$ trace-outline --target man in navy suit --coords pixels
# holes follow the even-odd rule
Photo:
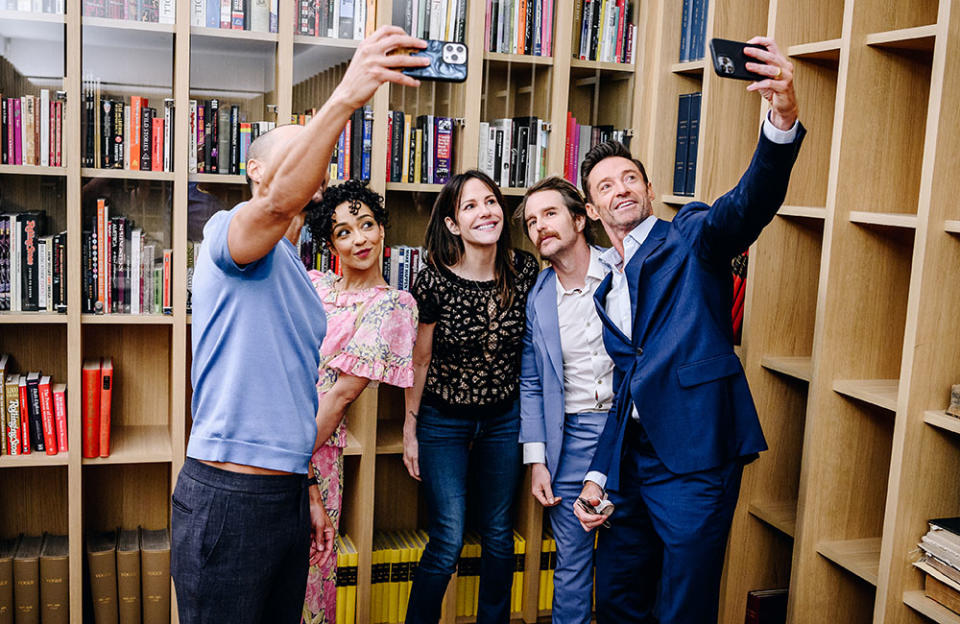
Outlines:
[[[604,343],[615,364],[616,395],[580,496],[597,505],[607,492],[614,507],[610,529],[601,531],[596,558],[598,623],[715,624],[725,546],[740,487],[741,467],[766,447],[743,369],[732,348],[732,294],[731,259],[747,248],[774,217],[785,196],[790,174],[805,131],[797,121],[798,109],[793,87],[793,68],[770,38],[753,38],[766,49],[747,48],[747,54],[757,60],[746,67],[769,78],[750,84],[748,90],[759,91],[771,105],[752,162],[736,187],[710,206],[696,201],[684,206],[670,223],[652,216],[653,189],[640,163],[620,143],[602,143],[589,151],[580,170],[590,218],[599,219],[614,246],[602,257],[612,271],[596,291],[595,300],[604,328]],[[599,526],[604,516],[573,507],[585,530]]]
[[[515,213],[541,257],[550,261],[552,266],[542,271],[529,295],[520,382],[521,422],[520,442],[524,443],[524,462],[532,465],[532,494],[547,509],[557,546],[552,613],[553,624],[590,624],[592,605],[594,535],[582,530],[571,506],[559,503],[576,499],[591,461],[613,399],[613,364],[603,345],[602,325],[592,298],[607,272],[600,261],[601,248],[592,247],[585,204],[576,187],[562,178],[549,177],[531,187]]]

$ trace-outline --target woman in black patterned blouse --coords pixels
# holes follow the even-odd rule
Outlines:
[[[411,589],[406,620],[407,624],[434,624],[439,621],[442,598],[459,557],[467,522],[481,534],[482,544],[477,624],[508,623],[514,562],[513,503],[522,471],[519,431],[518,383],[527,294],[533,285],[539,268],[532,255],[511,248],[501,193],[494,181],[480,171],[469,171],[452,178],[441,190],[432,210],[426,236],[427,266],[419,273],[413,291],[421,315],[414,355],[414,386],[405,392],[404,462],[411,476],[422,481],[430,516],[429,539]]]

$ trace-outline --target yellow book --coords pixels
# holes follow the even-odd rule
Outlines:
[[[411,530],[400,531],[411,547],[408,580],[406,584],[405,599],[402,601],[400,610],[401,614],[400,620],[405,621],[410,591],[424,548],[426,542],[417,531]]]
[[[523,580],[525,563],[525,540],[519,532],[514,531],[514,551],[516,562],[515,571],[513,577],[511,608],[511,613],[519,613],[522,609]]]
[[[410,140],[411,126],[413,118],[411,114],[404,114],[404,128],[401,146],[402,152],[402,160],[400,182],[413,182],[409,179],[410,153]]]
[[[538,610],[543,611],[548,608],[548,604],[546,600],[547,596],[547,572],[549,565],[549,536],[545,533],[542,538],[540,552],[540,559],[538,587]]]
[[[554,593],[554,573],[556,562],[556,541],[551,533],[549,541],[549,552],[547,576],[547,609],[552,609],[552,605]]]
[[[415,132],[415,149],[414,178],[411,182],[416,183],[420,183],[422,178],[422,170],[425,160],[422,155],[423,143],[423,128],[417,128]]]
[[[336,622],[342,622],[346,620],[346,587],[344,583],[347,577],[345,570],[349,556],[343,542],[342,536],[338,535],[336,539],[337,560],[336,581],[336,605]]]
[[[389,624],[398,624],[397,615],[398,609],[399,587],[402,580],[401,550],[390,534],[384,534],[383,538],[386,544],[389,561],[389,584],[387,588],[388,599],[385,602],[387,606],[383,621]]]
[[[413,547],[409,543],[401,532],[398,531],[391,534],[395,546],[398,550],[400,554],[400,570],[399,581],[397,587],[397,598],[394,610],[394,621],[401,624],[405,621],[405,606],[408,600],[410,584],[410,565],[413,554]]]
[[[476,597],[476,582],[478,578],[479,556],[479,541],[477,535],[472,531],[465,534],[464,547],[464,564],[462,570],[462,574],[464,593],[464,616],[475,616],[477,604]]]
[[[384,624],[382,618],[382,614],[384,595],[384,575],[385,553],[380,543],[379,534],[375,534],[373,540],[373,544],[371,574],[371,581],[370,624]],[[387,574],[389,569],[389,564],[387,564]]]
[[[608,10],[608,4],[609,0],[603,0],[601,5],[599,8],[600,11],[596,50],[596,56],[595,60],[599,61],[604,59],[602,53],[604,37],[604,31],[608,20],[605,17]]]
[[[356,604],[357,582],[357,571],[359,554],[354,544],[347,534],[342,536],[345,549],[348,554],[343,582],[346,588],[345,593],[346,602],[345,609],[344,624],[356,624]]]
[[[461,617],[466,616],[466,589],[465,584],[466,580],[467,552],[466,542],[463,543],[458,561],[456,572],[456,580],[455,584],[456,592],[456,616]]]

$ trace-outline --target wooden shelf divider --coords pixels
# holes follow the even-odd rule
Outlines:
[[[750,514],[784,534],[792,538],[795,537],[796,530],[797,510],[797,501],[792,501],[765,503],[751,503],[748,508]]]
[[[897,379],[887,379],[883,380],[836,380],[833,385],[833,390],[838,393],[876,406],[891,411],[896,411],[899,384]]]
[[[880,556],[880,538],[866,538],[861,539],[821,542],[817,547],[817,552],[846,570],[875,586],[878,580]]]
[[[803,381],[810,382],[812,377],[812,359],[808,356],[795,357],[787,356],[764,356],[761,360],[761,366],[769,370],[777,372]]]

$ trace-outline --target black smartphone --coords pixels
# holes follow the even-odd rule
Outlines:
[[[761,62],[744,54],[744,48],[751,47],[765,49],[765,46],[715,38],[710,40],[710,50],[715,72],[720,77],[754,81],[764,80],[770,77],[747,70],[745,66],[746,62]]]
[[[406,48],[395,51],[400,54],[409,54],[413,56],[425,56],[430,59],[430,65],[423,67],[402,69],[403,73],[420,80],[451,82],[459,83],[466,81],[467,73],[468,49],[464,43],[435,40],[427,40],[428,46],[422,50]]]

